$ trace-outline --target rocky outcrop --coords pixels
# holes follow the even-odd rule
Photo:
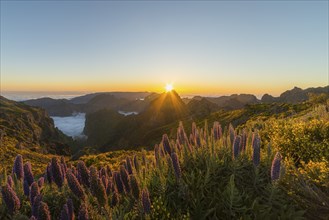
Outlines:
[[[270,95],[266,94],[262,96],[261,102],[266,103],[274,103],[272,102],[287,103],[294,104],[302,102],[307,101],[312,94],[318,95],[321,94],[329,94],[329,85],[325,87],[311,88],[303,89],[296,87],[290,90],[288,90],[284,92],[278,97],[274,97]]]
[[[48,115],[45,110],[12,101],[0,96],[0,132],[2,140],[5,140],[5,137],[9,137],[17,141],[16,148],[22,149],[27,148],[40,152],[47,153],[70,155],[70,149],[68,144],[71,140],[56,128],[54,126],[54,122]]]

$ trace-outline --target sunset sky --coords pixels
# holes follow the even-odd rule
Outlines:
[[[235,1],[231,2],[225,1],[182,1],[178,2],[168,1],[153,2],[149,1],[67,1],[26,1],[1,1],[1,91],[86,91],[90,92],[103,91],[164,91],[166,83],[173,83],[175,89],[182,94],[195,94],[268,93],[276,95],[295,86],[304,88],[328,85],[328,1],[322,1]]]

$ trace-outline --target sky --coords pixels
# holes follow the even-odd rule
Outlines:
[[[111,91],[163,91],[166,83],[172,83],[177,92],[184,94],[222,94],[245,93],[261,94],[266,93],[276,95],[295,86],[303,88],[329,85],[328,42],[328,1],[177,1],[123,1],[1,1],[1,91],[82,91],[86,92]]]

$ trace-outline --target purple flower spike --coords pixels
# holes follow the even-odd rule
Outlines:
[[[14,182],[12,178],[13,177],[9,175],[7,178],[7,183],[12,189],[14,185]]]
[[[100,179],[96,168],[92,166],[91,168],[90,166],[90,188],[92,195],[96,197],[99,204],[100,205],[104,207],[106,203],[107,199],[106,196],[106,192],[105,188]]]
[[[177,180],[179,180],[181,177],[181,170],[178,157],[176,153],[172,153],[171,158],[172,163],[174,170],[175,175]]]
[[[142,195],[142,202],[143,210],[145,214],[149,214],[151,209],[151,203],[148,190],[147,189],[146,187],[144,190],[143,188]]]
[[[71,198],[70,197],[67,201],[67,203],[69,214],[70,220],[74,220],[74,209],[73,202]]]
[[[53,181],[51,171],[51,164],[50,162],[47,166],[45,175],[46,179],[50,185]]]
[[[258,166],[260,162],[260,139],[258,135],[259,134],[254,134],[253,137],[253,162],[255,166]]]
[[[24,176],[23,159],[22,155],[18,154],[15,159],[12,173],[16,175],[17,179],[22,180],[23,180]]]
[[[112,207],[116,206],[119,202],[119,196],[117,191],[115,190],[112,195],[111,203],[111,207]]]
[[[38,210],[39,206],[42,201],[42,197],[43,196],[39,195],[35,197],[33,203],[31,207],[32,209],[32,215],[34,216],[38,216]]]
[[[61,209],[60,220],[70,220],[69,212],[67,204],[64,204],[62,211]]]
[[[127,171],[124,166],[120,166],[120,175],[126,191],[127,192],[129,193],[130,191],[129,176],[129,175]]]
[[[220,123],[216,121],[215,123],[214,121],[213,130],[214,140],[217,141],[221,139],[222,137],[222,129]]]
[[[35,198],[35,197],[39,195],[40,193],[38,185],[36,182],[34,182],[31,184],[30,193],[30,202],[32,206]]]
[[[38,180],[38,185],[40,189],[44,184],[44,177],[40,177]]]
[[[78,177],[79,182],[85,186],[88,187],[90,187],[90,181],[89,183],[90,175],[89,171],[88,169],[83,161],[79,161],[77,165]]]
[[[179,126],[177,130],[177,139],[180,145],[185,145],[183,144],[187,143],[187,136],[184,129],[182,121],[181,123],[180,121]]]
[[[67,180],[69,187],[71,190],[78,198],[83,199],[85,198],[84,193],[82,188],[76,177],[74,175],[70,169],[68,169],[67,176]]]
[[[64,181],[62,169],[61,165],[57,157],[53,157],[51,161],[51,171],[52,177],[57,186],[60,188],[63,186],[63,181]]]
[[[140,167],[138,159],[136,154],[134,157],[134,165],[137,172],[139,172]]]
[[[273,160],[271,168],[271,177],[272,181],[275,181],[279,179],[280,177],[281,162],[282,158],[281,154],[278,152],[277,152]]]
[[[113,174],[114,179],[117,189],[119,193],[123,193],[124,192],[124,188],[121,177],[119,173],[115,171]]]
[[[17,210],[18,211],[21,205],[20,201],[15,192],[8,184],[4,186],[1,189],[2,198],[5,204],[8,209],[10,214],[14,214]]]
[[[234,128],[232,124],[230,124],[229,127],[229,131],[231,144],[233,144],[235,137],[236,136]]]
[[[40,202],[38,209],[38,215],[37,219],[40,220],[51,220],[51,218],[49,208],[47,204],[43,202]]]
[[[24,179],[28,182],[29,186],[34,182],[34,179],[32,171],[31,163],[29,162],[28,162],[24,164]]]
[[[168,134],[164,134],[162,138],[162,144],[166,153],[170,155],[171,155],[171,150],[172,152],[169,139],[167,135]]]
[[[130,157],[127,157],[126,160],[127,166],[127,170],[129,174],[132,174],[133,172],[132,165],[132,161]]]
[[[135,176],[134,175],[130,175],[130,182],[131,192],[135,199],[138,200],[139,198],[140,191],[139,184]]]
[[[28,180],[24,180],[23,187],[24,194],[25,196],[29,196],[30,194],[30,187],[27,181]]]
[[[87,208],[85,204],[81,204],[78,216],[78,220],[89,220],[89,216]]]
[[[238,158],[240,151],[239,153],[240,145],[241,137],[239,135],[235,137],[233,144],[232,148],[233,147],[232,151],[233,149],[233,159],[237,159],[237,156]]]

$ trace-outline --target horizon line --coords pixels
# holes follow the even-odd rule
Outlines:
[[[24,91],[22,90],[1,90],[0,88],[0,95],[2,96],[6,96],[2,93],[12,94],[13,96],[16,92],[17,95],[23,95],[24,93],[37,95],[38,94],[43,95],[41,94],[48,95],[59,95],[64,97],[66,96],[70,96],[77,95],[72,98],[90,94],[105,93],[155,93],[160,94],[165,93],[165,91],[161,92],[149,91],[146,90],[142,91],[130,91],[124,90],[120,91],[116,90],[112,91],[87,91],[71,90],[55,91],[35,90],[37,91],[29,90]],[[178,92],[174,89],[182,98],[190,98],[198,96],[205,97],[218,97],[222,96],[241,95],[253,95],[257,97],[259,99],[266,94],[270,95],[274,97],[278,97],[283,93],[292,89],[297,88],[303,89],[303,90],[311,88],[324,88],[329,86],[329,85],[325,85],[327,86],[318,86],[304,87],[306,88],[295,86],[291,89],[285,90],[279,93],[271,94],[266,92],[264,93],[248,93],[244,92],[240,93],[218,93],[214,92],[206,93],[197,93],[199,92],[194,93]],[[48,96],[42,96],[38,98],[47,98],[47,97],[52,98]],[[67,93],[69,94],[64,94]]]

